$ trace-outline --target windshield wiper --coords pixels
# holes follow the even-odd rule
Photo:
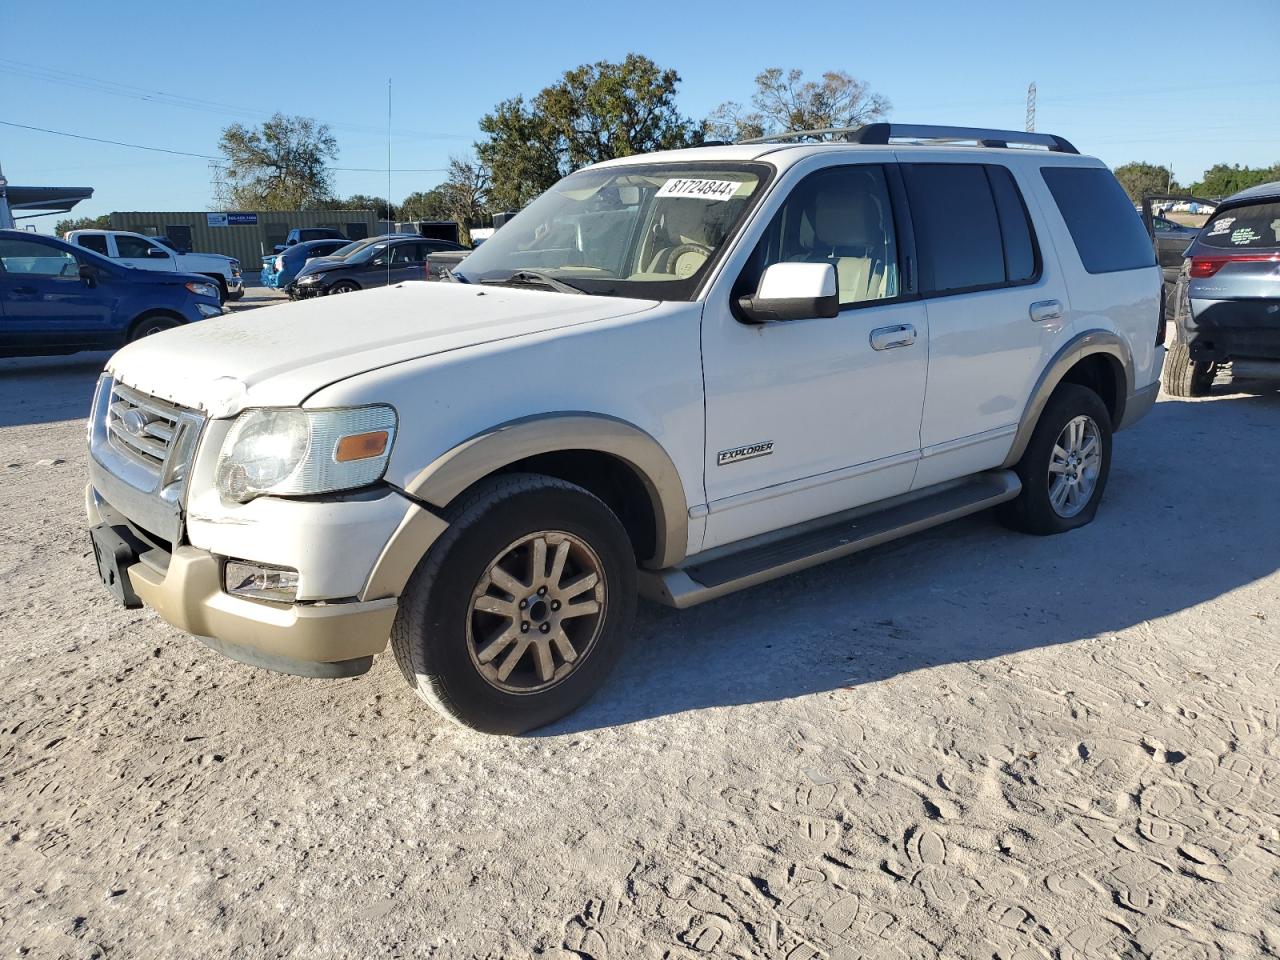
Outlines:
[[[482,281],[486,283],[517,285],[535,285],[547,287],[557,292],[572,294],[586,294],[583,289],[541,272],[529,270],[517,270],[505,279],[498,281]]]

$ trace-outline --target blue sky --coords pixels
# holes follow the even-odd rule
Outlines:
[[[895,121],[1023,128],[1027,82],[1038,85],[1038,129],[1058,133],[1114,166],[1133,159],[1172,164],[1178,178],[1190,183],[1215,161],[1262,165],[1280,161],[1280,72],[1276,72],[1279,0],[1234,0],[1230,3],[1073,0],[1067,3],[922,0],[801,4],[750,1],[662,6],[612,3],[350,3],[221,2],[215,5],[57,2],[3,3],[0,54],[0,120],[213,156],[221,127],[237,120],[253,124],[276,110],[315,117],[331,124],[341,149],[338,167],[376,169],[338,172],[338,193],[386,194],[386,87],[390,77],[393,95],[392,167],[394,199],[438,183],[450,155],[469,151],[480,117],[498,101],[521,92],[528,96],[580,63],[640,52],[681,74],[679,107],[699,119],[725,99],[747,100],[755,73],[768,66],[847,70],[890,98]],[[0,163],[11,183],[90,185],[97,193],[76,212],[206,209],[212,196],[207,162],[0,126]],[[185,98],[183,107],[149,97],[148,90]],[[53,217],[34,222],[49,231]]]

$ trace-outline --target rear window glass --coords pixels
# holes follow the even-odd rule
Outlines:
[[[1085,269],[1092,274],[1115,272],[1153,266],[1155,261],[1153,244],[1133,204],[1110,171],[1102,168],[1064,167],[1042,167],[1042,175],[1068,228]]]
[[[903,167],[916,233],[923,292],[942,293],[1004,284],[1006,275],[999,220],[987,176],[982,166],[962,164],[908,164]]]
[[[1206,225],[1199,236],[1199,241],[1205,245],[1224,248],[1263,248],[1280,247],[1280,202],[1269,202],[1233,208],[1215,215]]]
[[[1011,283],[1022,283],[1034,279],[1038,272],[1034,241],[1024,204],[1012,176],[1006,168],[999,166],[987,166],[987,171],[996,204],[1003,236],[1007,279]]]

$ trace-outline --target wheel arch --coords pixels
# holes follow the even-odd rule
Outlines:
[[[616,512],[633,541],[640,563],[659,568],[674,565],[685,555],[688,536],[688,508],[680,476],[668,453],[656,439],[638,426],[611,416],[586,412],[561,412],[516,419],[477,434],[435,459],[405,486],[411,496],[442,509],[480,481],[497,474],[515,472],[541,473],[574,483],[597,495]]]
[[[1079,334],[1061,348],[1046,366],[1035,386],[1019,423],[1012,447],[1002,466],[1011,467],[1021,459],[1047,402],[1061,383],[1076,383],[1089,388],[1099,394],[1111,417],[1113,429],[1118,429],[1123,421],[1127,400],[1133,392],[1134,377],[1132,356],[1127,343],[1121,336],[1111,331],[1098,329]]]

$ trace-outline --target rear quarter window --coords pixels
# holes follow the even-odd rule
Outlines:
[[[1213,247],[1233,249],[1266,248],[1280,247],[1280,201],[1272,201],[1229,209],[1215,215],[1205,226],[1198,238],[1201,243]]]
[[[1105,168],[1052,166],[1041,168],[1042,175],[1066,224],[1085,269],[1092,275],[1137,269],[1155,265],[1154,247],[1134,206],[1112,173]]]

